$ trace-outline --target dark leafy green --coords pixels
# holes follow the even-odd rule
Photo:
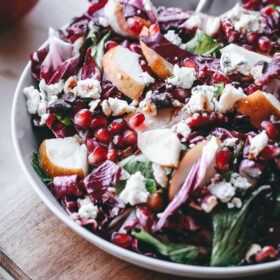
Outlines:
[[[198,29],[193,39],[190,40],[186,45],[186,50],[195,54],[202,55],[208,55],[217,56],[218,52],[218,51],[221,47],[219,43],[204,32]]]
[[[34,168],[38,175],[41,179],[43,182],[47,183],[52,181],[52,179],[45,175],[41,167],[38,154],[34,152],[33,152],[31,156],[31,160],[33,168]]]
[[[215,88],[214,97],[217,99],[222,93],[224,89],[224,83],[218,83],[220,84],[215,84]]]
[[[91,47],[91,53],[96,63],[101,70],[102,68],[102,59],[104,55],[104,47],[106,42],[107,42],[111,35],[111,32],[109,32],[103,36],[101,40],[97,43],[93,43]]]
[[[178,263],[191,264],[196,264],[196,261],[197,257],[201,254],[206,256],[209,250],[206,248],[192,245],[184,244],[177,244],[169,243],[165,244],[161,242],[157,239],[155,238],[144,230],[142,229],[140,232],[133,230],[132,233],[134,236],[143,242],[147,243],[151,245],[162,255],[168,257],[173,261]]]
[[[273,215],[275,217],[279,217],[280,215],[280,193],[279,193],[276,198],[275,201],[275,205]]]
[[[156,191],[157,189],[155,180],[153,174],[152,166],[152,162],[147,159],[143,154],[139,154],[141,155],[133,155],[125,159],[118,163],[119,167],[120,166],[130,174],[132,175],[138,171],[142,172],[141,173],[145,178],[145,183],[147,191],[151,193]],[[119,185],[118,186],[118,192],[119,192],[124,189],[125,183],[127,181],[120,181]]]
[[[270,190],[271,186],[262,186],[250,195],[252,196],[246,201],[241,209],[220,209],[214,212],[213,217],[213,232],[214,230],[213,245],[210,266],[225,266],[238,265],[243,259],[247,249],[254,241],[256,236],[254,226],[257,216],[253,210],[258,197],[264,192]]]
[[[56,114],[55,113],[56,118],[62,123],[66,126],[70,126],[71,124],[71,120],[69,116],[63,116]]]

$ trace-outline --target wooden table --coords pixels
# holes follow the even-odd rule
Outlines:
[[[88,4],[86,0],[41,0],[40,2],[27,18],[16,26],[0,36],[0,93],[1,97],[0,108],[1,129],[0,148],[0,237],[0,279],[48,279],[115,279],[132,279],[136,280],[155,279],[182,279],[149,271],[119,260],[95,247],[83,239],[71,230],[49,211],[36,195],[27,181],[17,162],[12,144],[10,126],[10,114],[14,91],[20,75],[31,51],[39,47],[42,42],[46,39],[48,26],[59,27],[63,25],[73,16],[82,12]],[[257,279],[279,279],[280,273],[275,273],[271,275],[262,276]]]

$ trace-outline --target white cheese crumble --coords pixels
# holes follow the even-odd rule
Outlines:
[[[39,106],[40,100],[40,92],[36,89],[33,87],[35,86],[32,86],[24,88],[23,92],[27,100],[26,102],[28,111],[31,114],[36,114]]]
[[[196,79],[196,72],[194,68],[190,67],[180,67],[176,64],[173,69],[173,76],[167,79],[167,83],[174,85],[172,86],[180,87],[184,89],[190,89]]]
[[[73,88],[77,86],[77,77],[75,76],[70,76],[66,81],[64,85],[64,93],[66,94],[70,94],[68,93],[72,92]]]
[[[89,196],[87,196],[83,199],[80,199],[80,197],[77,201],[80,206],[78,212],[79,216],[84,220],[92,219],[96,219],[98,212],[98,207],[93,204],[90,199]]]
[[[221,59],[220,61],[221,69],[225,74],[226,75],[237,74],[238,72],[246,76],[249,76],[252,65],[248,59],[243,55],[239,54],[236,52],[233,52],[229,53],[222,53]]]
[[[249,262],[251,257],[255,255],[262,250],[261,246],[258,244],[253,243],[249,248],[247,252],[246,253],[245,257],[247,262]]]
[[[111,98],[111,96],[108,100],[108,104],[112,114],[112,116],[119,116],[128,113],[134,112],[136,108],[133,106],[128,104],[127,101],[118,99],[119,98]]]
[[[261,133],[254,137],[250,139],[250,146],[249,151],[250,157],[252,157],[256,158],[263,149],[267,146],[268,142],[268,137],[265,131],[262,131]]]
[[[103,100],[102,103],[102,110],[103,112],[107,117],[111,115],[111,113],[112,113],[109,105],[108,100]]]
[[[141,80],[142,78],[142,83],[146,85],[148,85],[155,82],[155,79],[151,76],[150,76],[148,72],[142,72],[144,73],[140,73],[138,76]]]
[[[120,194],[119,197],[123,202],[127,204],[128,203],[133,206],[137,204],[146,203],[148,199],[149,194],[145,186],[145,179],[143,175],[142,175],[140,171],[139,171],[134,174],[130,176],[130,177],[127,181],[125,188]]]
[[[215,196],[222,202],[224,203],[228,203],[233,197],[235,194],[235,188],[230,184],[232,183],[224,182],[219,182],[215,184],[210,184],[208,187],[209,191]]]
[[[257,65],[253,67],[252,67],[250,71],[250,74],[253,76],[254,80],[255,80],[259,78],[263,75],[263,65]]]
[[[235,172],[231,174],[230,182],[234,187],[239,189],[242,190],[246,190],[252,186],[252,184],[246,179],[248,178],[242,177],[239,173],[235,173]]]
[[[164,36],[165,38],[173,44],[178,46],[182,48],[182,39],[178,36],[180,35],[176,34],[174,30],[169,30]]]
[[[182,141],[186,141],[189,136],[191,133],[191,129],[187,123],[186,124],[186,120],[183,120],[179,122],[172,127],[171,130],[176,133],[181,135],[182,137]]]
[[[236,89],[235,87],[230,84],[227,84],[222,93],[219,100],[218,107],[218,111],[221,113],[225,113],[232,110],[237,102],[246,97],[246,96],[244,93],[242,88],[240,88]]]
[[[166,171],[164,167],[158,164],[154,163],[152,164],[153,174],[155,179],[158,184],[162,187],[166,188],[168,185],[168,177],[166,173]]]
[[[98,106],[101,101],[100,99],[98,99],[90,101],[88,105],[89,105],[89,110],[92,112],[96,111],[95,110]]]
[[[264,31],[265,25],[265,24],[260,21],[259,17],[259,13],[257,12],[247,10],[241,7],[239,3],[237,3],[228,13],[226,17],[227,20],[231,23],[232,23],[235,29],[236,30],[244,34],[245,34],[250,31],[261,33]]]
[[[211,86],[207,86],[203,85],[204,86],[198,86],[192,89],[192,95],[189,101],[185,106],[184,108],[191,114],[192,113],[203,111],[213,111],[215,108],[216,99],[214,99],[215,87]]]
[[[73,93],[82,98],[86,98],[99,99],[102,91],[101,85],[99,80],[93,79],[89,79],[89,78],[84,80],[80,80],[77,82],[77,86],[74,88],[73,89]]]
[[[236,208],[240,209],[242,206],[242,202],[240,198],[236,197],[234,197],[231,201],[227,203],[227,207],[230,209]]]
[[[229,147],[233,147],[239,139],[237,138],[228,138],[224,140],[222,144],[224,145],[222,146]]]

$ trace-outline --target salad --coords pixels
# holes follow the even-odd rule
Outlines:
[[[32,123],[40,144],[38,150],[32,154],[32,164],[42,180],[68,213],[77,223],[112,243],[144,255],[179,263],[209,266],[235,266],[261,263],[280,259],[280,81],[280,0],[245,0],[218,18],[177,8],[154,7],[150,0],[91,0],[89,9],[81,16],[73,19],[66,27],[59,30],[50,29],[47,44],[31,54],[31,70],[35,84],[24,89],[28,111],[32,116]]]

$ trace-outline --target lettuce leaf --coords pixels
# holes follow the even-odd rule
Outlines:
[[[151,193],[156,191],[157,189],[152,167],[152,162],[147,159],[143,154],[139,154],[141,155],[133,155],[125,159],[117,164],[121,167],[131,175],[137,173],[135,172],[140,171],[141,173],[145,178],[145,183],[147,191]],[[122,184],[121,182],[118,187],[118,193],[122,187],[124,183],[121,180]]]
[[[170,243],[164,244],[144,230],[142,229],[140,232],[133,230],[132,233],[135,237],[142,241],[142,242],[147,243],[154,247],[161,255],[168,257],[173,261],[178,263],[191,264],[196,264],[196,260],[199,255],[207,255],[209,250],[207,248],[186,244],[178,244]]]
[[[200,55],[211,55],[215,56],[217,55],[220,48],[221,47],[219,43],[204,32],[198,29],[193,39],[189,41],[186,45],[185,49],[190,52]]]
[[[225,266],[238,265],[242,260],[248,248],[255,240],[255,231],[254,226],[257,216],[253,210],[258,197],[263,193],[271,189],[271,186],[262,186],[250,195],[252,196],[242,205],[244,206],[240,209],[219,209],[213,213],[213,228],[214,232],[212,252],[210,266]]]
[[[222,93],[224,89],[224,83],[218,83],[220,84],[215,84],[215,88],[214,97],[217,99]]]
[[[70,126],[72,124],[71,120],[69,116],[65,116],[56,114],[54,114],[59,121],[66,126]]]
[[[37,153],[33,152],[31,156],[31,162],[33,167],[43,182],[47,183],[52,181],[52,179],[47,176],[43,171],[40,164],[39,157]]]

